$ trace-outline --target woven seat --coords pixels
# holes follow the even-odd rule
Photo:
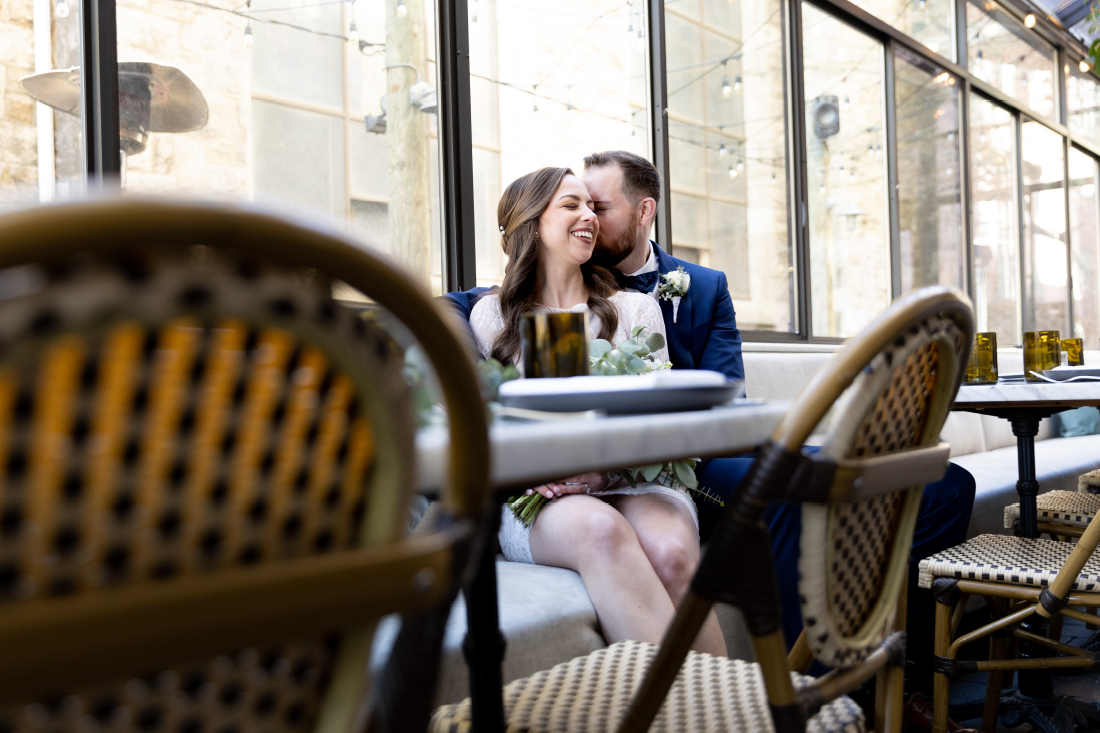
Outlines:
[[[1039,523],[1084,529],[1100,510],[1100,495],[1097,494],[1057,490],[1048,492],[1037,497],[1037,514]],[[1006,507],[1004,513],[1004,529],[1012,529],[1020,516],[1020,506],[1018,502]]]
[[[935,578],[942,577],[960,580],[977,580],[1039,588],[1047,587],[1053,580],[1073,550],[1072,544],[1042,539],[1033,539],[999,535],[981,535],[945,551],[921,560],[919,567],[919,585],[923,588],[931,588]],[[1100,591],[1100,558],[1089,559],[1072,587],[1075,591],[1092,592]]]
[[[1100,494],[1100,469],[1087,472],[1078,477],[1078,493]]]
[[[587,656],[574,659],[504,687],[506,730],[529,733],[603,733],[616,730],[657,651],[656,645],[624,640]],[[759,664],[691,652],[687,657],[650,730],[659,733],[698,731],[773,731],[766,690]],[[865,729],[862,711],[849,697],[841,696],[822,708],[806,725],[810,733],[855,733]],[[470,700],[437,709],[430,729],[436,733],[466,733],[471,730]],[[813,678],[792,673],[795,689],[809,685]]]

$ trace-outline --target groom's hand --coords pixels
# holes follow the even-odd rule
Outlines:
[[[589,472],[540,486],[525,491],[528,496],[536,491],[551,500],[567,494],[592,493],[604,490],[609,484],[608,474],[604,472]]]

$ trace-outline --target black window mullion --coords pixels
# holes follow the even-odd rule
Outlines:
[[[1013,116],[1015,127],[1015,148],[1014,152],[1018,227],[1018,240],[1021,278],[1020,283],[1021,332],[1035,331],[1034,304],[1031,294],[1031,285],[1033,276],[1030,258],[1030,248],[1027,244],[1027,238],[1025,230],[1022,142],[1022,129],[1025,119],[1019,112],[1013,111]]]
[[[963,287],[971,299],[976,303],[976,286],[973,273],[973,255],[972,194],[970,186],[971,173],[970,116],[970,85],[966,79],[960,79],[959,118],[959,129],[957,133],[960,146],[960,200],[963,230],[962,255],[964,259],[964,278]]]
[[[82,59],[81,87],[86,181],[89,190],[109,190],[119,188],[122,165],[120,140],[116,9],[115,0],[81,0],[82,28]]]
[[[1068,139],[1062,137],[1063,151],[1063,198],[1065,214],[1065,241],[1067,273],[1066,285],[1068,338],[1072,338],[1075,331],[1075,320],[1073,292],[1073,263],[1072,250],[1073,242],[1071,226],[1070,197],[1070,189],[1071,185],[1069,156],[1072,149]]]
[[[439,21],[439,126],[442,188],[445,288],[448,292],[466,290],[476,286],[475,206],[474,196],[471,128],[470,53],[467,0],[437,0],[437,14]]]
[[[653,161],[661,180],[661,199],[658,204],[655,225],[655,236],[657,241],[667,252],[672,253],[669,148],[665,35],[664,16],[664,0],[648,0],[648,68],[651,145]]]
[[[791,228],[797,259],[796,267],[798,286],[799,334],[806,341],[813,340],[812,311],[810,301],[811,294],[808,223],[808,176],[806,154],[806,120],[804,87],[801,0],[788,0],[784,60],[788,69],[787,73],[789,144],[787,165],[789,177],[790,219],[794,224]]]
[[[884,45],[884,92],[886,137],[888,206],[889,214],[889,247],[890,251],[892,300],[901,295],[901,268],[899,211],[898,194],[898,166],[896,136],[896,105],[894,69],[894,48],[892,40],[887,39]]]

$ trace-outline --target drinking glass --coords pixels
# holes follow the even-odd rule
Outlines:
[[[561,313],[533,312],[524,314],[520,324],[521,350],[524,378],[539,378],[584,376],[589,374],[588,339],[588,313],[565,312]]]
[[[1045,370],[1052,369],[1060,365],[1060,331],[1040,331],[1036,332],[1024,332],[1024,375],[1026,381],[1035,382],[1044,381],[1039,377],[1033,376],[1032,372],[1040,374]]]
[[[1068,366],[1080,366],[1084,365],[1083,352],[1083,339],[1079,338],[1061,339],[1061,346],[1067,355],[1067,362]]]
[[[998,379],[997,341],[995,332],[980,332],[975,334],[975,342],[966,373],[966,383],[971,384],[985,384],[996,383]]]

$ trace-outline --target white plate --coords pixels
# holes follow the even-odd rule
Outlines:
[[[551,412],[581,412],[589,410],[602,410],[610,414],[634,414],[700,410],[727,403],[743,394],[743,380],[730,380],[720,373],[702,370],[669,370],[642,375],[592,376],[565,378],[521,379],[502,384],[499,391],[501,403],[508,407]]]
[[[1043,371],[1043,375],[1051,379],[1062,381],[1078,377],[1095,377],[1100,378],[1100,367],[1094,366],[1083,365],[1073,367],[1065,366],[1061,366],[1054,369]]]

